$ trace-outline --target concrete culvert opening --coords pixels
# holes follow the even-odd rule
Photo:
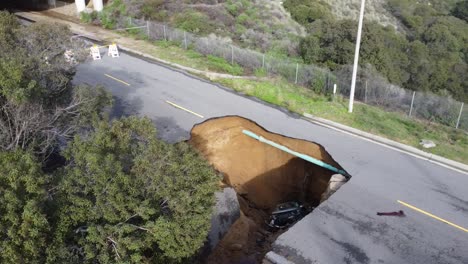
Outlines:
[[[251,120],[236,116],[228,116],[208,120],[193,127],[189,143],[199,150],[204,157],[219,171],[224,174],[223,183],[236,189],[241,211],[241,216],[233,225],[229,231],[216,247],[208,259],[207,263],[260,263],[272,243],[283,230],[279,231],[268,229],[266,223],[272,211],[278,204],[293,201],[297,201],[309,207],[314,207],[318,205],[326,192],[331,176],[336,173],[247,136],[243,134],[243,130],[248,130],[264,138],[328,164],[340,170],[344,170],[320,145],[309,141],[291,138],[269,132]]]

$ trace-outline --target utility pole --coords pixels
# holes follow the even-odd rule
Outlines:
[[[367,90],[368,82],[366,79],[365,86],[365,93],[364,102],[367,103]]]
[[[297,62],[296,64],[296,68],[295,77],[295,84],[297,84],[298,80],[298,71],[299,67]]]
[[[413,91],[413,93],[410,107],[409,116],[410,118],[412,114],[412,112],[413,107],[415,96],[415,92],[417,91]]]
[[[464,103],[462,102],[459,114],[456,125],[456,129],[458,129],[461,117],[463,111]]]
[[[353,107],[355,88],[357,72],[359,56],[361,37],[363,20],[365,5],[365,0],[361,0],[361,6],[359,20],[357,36],[356,44],[354,61],[352,77],[352,81],[350,94],[349,107],[349,113],[353,113]]]
[[[148,19],[146,22],[146,27],[148,39],[150,39],[150,24]]]

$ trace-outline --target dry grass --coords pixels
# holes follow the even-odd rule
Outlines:
[[[385,26],[392,26],[397,30],[401,29],[402,26],[398,19],[395,17],[385,8],[386,0],[366,0],[365,19],[372,21],[375,21]],[[331,7],[332,13],[339,18],[343,18],[357,20],[359,16],[361,0],[325,0]]]

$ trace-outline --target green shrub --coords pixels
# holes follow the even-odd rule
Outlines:
[[[225,7],[226,9],[232,16],[237,17],[239,15],[239,11],[240,7],[237,3],[233,3],[232,1],[227,1]]]
[[[249,20],[249,16],[244,13],[242,14],[241,14],[237,17],[236,21],[238,21],[236,22],[240,24],[244,24]]]
[[[190,49],[186,51],[186,54],[188,58],[194,59],[203,58],[204,56],[204,55],[200,53]]]
[[[100,21],[102,26],[107,29],[114,29],[116,25],[117,21],[116,21],[115,17],[103,12],[100,16],[99,14]]]
[[[248,0],[242,0],[240,1],[241,3],[243,8],[245,9],[251,6],[251,2]]]
[[[461,1],[456,4],[452,11],[452,15],[467,22],[468,22],[468,0],[463,0],[465,1]]]
[[[81,12],[80,15],[80,20],[85,23],[91,23],[92,21],[91,14],[85,12]]]
[[[167,20],[168,16],[167,10],[163,10],[164,4],[164,0],[144,0],[144,1],[140,9],[140,11],[139,15],[145,19],[148,20],[159,21],[163,21]]]
[[[101,13],[99,13],[99,18],[103,27],[107,29],[112,29],[116,27],[118,18],[127,14],[126,10],[126,6],[124,2],[121,0],[115,0],[106,5]]]
[[[241,35],[247,31],[247,28],[244,26],[240,24],[236,24],[235,27],[235,32],[237,35]]]
[[[325,74],[323,74],[317,73],[311,81],[311,89],[317,94],[323,94],[325,89],[327,79]]]
[[[256,70],[255,68],[254,75],[257,77],[265,77],[267,76],[267,72],[265,68],[257,68]]]
[[[193,11],[186,11],[182,13],[175,16],[174,22],[177,27],[189,32],[198,33],[206,33],[211,32],[214,28],[208,17],[204,14],[199,12]]]
[[[80,20],[85,23],[91,23],[98,18],[98,13],[95,11],[94,11],[90,13],[85,12],[81,12],[80,15]]]
[[[207,56],[207,61],[211,70],[218,70],[229,73],[229,74],[234,75],[242,75],[244,71],[242,67],[237,64],[232,65],[223,58],[210,55]]]
[[[303,25],[308,25],[316,20],[321,19],[332,17],[331,10],[330,6],[326,3],[321,1],[316,1],[318,2],[313,1],[305,2],[301,0],[285,0],[284,5],[285,9],[289,11],[294,19],[298,22]]]

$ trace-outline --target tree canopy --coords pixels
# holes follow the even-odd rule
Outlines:
[[[72,61],[67,61],[64,55],[67,50],[71,50],[75,55],[77,62],[83,59],[84,47],[80,45],[81,41],[71,41],[71,33],[67,27],[56,24],[48,24],[36,23],[26,27],[21,26],[14,15],[0,11],[0,149],[9,150],[30,148],[35,152],[45,156],[57,146],[57,141],[72,137],[80,125],[83,125],[96,116],[104,106],[108,105],[110,98],[101,88],[93,88],[86,86],[73,86],[71,82],[74,75],[76,63]]]
[[[79,63],[81,47],[72,41],[68,28],[57,25],[36,24],[26,27],[20,26],[15,17],[5,12],[0,13],[0,168],[0,263],[175,263],[190,259],[203,244],[208,234],[215,192],[219,179],[215,171],[187,143],[169,144],[156,139],[156,130],[149,119],[131,117],[109,122],[103,109],[111,102],[109,94],[99,87],[77,86],[72,84],[76,63],[65,58],[64,53],[71,49]],[[66,161],[57,168],[48,166],[50,152]]]
[[[19,150],[10,152],[0,151],[0,166],[2,169],[0,173],[0,247],[1,251],[0,258],[0,263],[44,263],[45,259],[45,250],[49,241],[50,229],[46,213],[46,208],[47,194],[45,186],[47,179],[35,157],[28,153]]]
[[[52,175],[47,175],[42,171],[40,162],[30,153],[19,150],[0,153],[0,165],[2,169],[0,176],[0,234],[1,262],[12,263],[174,263],[189,259],[202,247],[209,230],[215,192],[219,178],[210,165],[185,142],[172,145],[158,140],[152,122],[148,119],[132,117],[119,120],[98,122],[93,130],[82,136],[76,136],[64,152],[68,164]]]
[[[452,11],[452,15],[467,22],[468,22],[468,0],[464,0],[457,3],[456,4]]]
[[[69,163],[62,171],[59,200],[61,205],[57,226],[58,230],[56,247],[50,248],[52,252],[66,252],[64,260],[74,259],[81,263],[93,263],[97,260],[101,263],[114,263],[118,261],[136,263],[160,263],[164,261],[177,261],[191,256],[202,246],[208,232],[214,197],[214,193],[218,179],[212,168],[185,143],[172,145],[161,142],[155,138],[156,133],[149,119],[125,118],[111,123],[101,121],[94,132],[84,137],[76,137],[65,153]],[[78,249],[70,253],[69,247]]]
[[[447,91],[458,100],[468,101],[468,82],[466,74],[468,67],[468,26],[465,14],[468,1],[432,1],[388,0],[387,9],[405,25],[398,32],[391,27],[387,27],[368,21],[364,22],[361,46],[360,63],[372,65],[375,69],[392,83],[417,91],[428,91],[446,95]],[[299,47],[301,55],[305,62],[323,65],[333,70],[338,70],[343,66],[352,63],[358,22],[349,20],[340,20],[330,16],[318,17],[308,13],[306,8],[297,8],[301,5],[321,4],[321,1],[301,0],[285,0],[285,6],[297,21],[307,27],[309,34],[301,40]]]

